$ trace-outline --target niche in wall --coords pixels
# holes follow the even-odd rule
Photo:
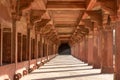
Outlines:
[[[3,31],[3,37],[2,50],[3,54],[2,52],[2,61],[3,65],[12,63],[12,57],[16,57],[12,55],[11,52],[11,29],[9,28],[4,28]],[[14,59],[13,63],[15,61]]]
[[[38,57],[41,58],[40,47],[40,41],[38,41]]]
[[[36,58],[35,49],[35,39],[31,39],[31,59],[35,59]]]
[[[27,39],[26,35],[23,35],[22,38],[22,61],[24,61],[28,60],[27,49]]]
[[[17,44],[18,42],[17,47],[17,53],[18,55],[17,54],[18,58],[18,62],[21,62],[22,60],[22,37],[21,33],[18,33],[17,36]]]

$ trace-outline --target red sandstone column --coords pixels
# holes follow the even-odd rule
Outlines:
[[[77,55],[76,55],[79,60],[79,46],[77,42],[76,46],[77,50]]]
[[[76,55],[77,59],[78,57],[77,54],[78,56],[78,51],[77,42],[76,44]]]
[[[38,42],[37,38],[37,36],[38,38],[37,33],[35,33],[35,51],[36,63],[37,65],[38,53]]]
[[[78,59],[78,46],[76,42],[76,56]]]
[[[81,60],[84,61],[84,51],[83,53],[84,47],[83,49],[84,43],[83,45],[84,41],[82,39],[81,46]]]
[[[2,34],[1,23],[0,26],[0,67],[2,64],[2,40],[3,42],[2,37],[3,37]]]
[[[30,65],[31,55],[31,44],[30,31],[30,25],[28,25],[27,32],[27,49],[28,47],[27,51],[29,58],[28,56],[29,63],[28,64],[30,69]]]
[[[120,19],[119,22],[117,22],[113,25],[116,26],[115,31],[115,43],[116,47],[115,60],[115,69],[114,80],[120,80]]]
[[[54,55],[56,54],[56,50],[55,47],[56,49],[56,44],[54,44]]]
[[[77,59],[77,47],[75,42],[75,56]]]
[[[71,55],[73,55],[73,49],[71,45]]]
[[[104,73],[113,73],[113,34],[112,30],[106,30],[102,31],[101,35],[102,33],[102,46],[103,44],[102,49],[103,49],[102,52],[102,56],[101,58],[102,62],[102,66],[101,64],[102,69],[101,72]]]
[[[74,44],[72,47],[73,52],[73,56],[75,56]]]
[[[76,43],[74,46],[74,55],[76,58]]]
[[[88,37],[88,65],[92,65],[93,63],[93,32],[91,32]]]
[[[85,42],[83,38],[82,45],[82,59],[84,63],[85,59],[85,53],[84,50],[85,52],[84,48],[84,44]]]
[[[87,55],[88,57],[87,52],[87,47],[86,42],[87,44],[86,37],[84,37],[83,42],[83,51],[82,52],[83,56],[83,60],[86,64],[87,62]]]
[[[46,52],[47,60],[49,60],[48,48],[49,43],[48,42],[47,37],[46,39]],[[56,53],[54,52],[55,50],[54,51],[53,49],[53,53]],[[54,47],[52,48],[54,49]]]
[[[43,36],[44,35],[40,34],[40,49],[41,61],[42,63],[43,53]]]
[[[78,44],[78,57],[80,60],[80,41]]]
[[[88,36],[85,36],[85,62],[88,63]]]
[[[80,53],[79,54],[80,60],[82,60],[82,56],[81,58],[82,54],[82,51],[81,42],[79,43],[80,47]]]
[[[74,58],[75,56],[75,44],[73,48],[74,50]]]
[[[98,34],[98,54],[100,62],[100,66],[101,64],[102,52],[102,46],[103,48],[102,41],[103,41],[102,38],[101,31],[99,29]]]
[[[82,62],[82,40],[80,43],[80,59]]]
[[[94,31],[94,39],[93,44],[94,44],[93,57],[93,68],[100,68],[101,67],[100,62],[99,56],[98,53],[98,32],[96,28]]]
[[[72,44],[72,54],[74,57],[74,48]]]
[[[71,56],[73,52],[72,53],[72,45],[70,49],[71,49]]]
[[[17,61],[18,63],[17,58],[17,37],[16,24],[17,18],[15,13],[13,13],[12,16],[12,63],[16,62],[15,63],[15,69],[16,67],[15,71],[17,68]]]

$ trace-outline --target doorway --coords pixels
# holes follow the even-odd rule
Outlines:
[[[63,43],[59,46],[58,53],[59,51],[59,55],[71,55],[71,51],[70,47],[68,43]]]

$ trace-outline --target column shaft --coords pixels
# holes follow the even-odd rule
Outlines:
[[[93,56],[93,68],[100,68],[101,64],[100,66],[100,59],[98,58],[100,58],[98,54],[98,31],[96,30],[94,30],[94,42],[93,40],[94,45]]]
[[[101,56],[102,66],[101,64],[102,69],[101,72],[104,73],[113,73],[113,35],[112,30],[108,31],[103,31],[101,32],[102,36],[102,46],[103,44],[102,49],[102,58]]]
[[[114,80],[120,80],[120,26],[118,24],[115,29],[115,43],[116,47],[115,51],[116,49],[115,58],[115,69]],[[120,22],[119,21],[119,23],[120,23]],[[117,23],[116,22],[116,24],[117,24]]]
[[[93,42],[93,35],[89,35],[88,38],[88,65],[92,65],[93,63],[93,45],[94,47]]]

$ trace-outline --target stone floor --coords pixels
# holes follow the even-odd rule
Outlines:
[[[89,66],[78,60],[70,55],[64,55],[60,56],[57,56],[57,57],[53,59],[49,62],[40,68],[36,70],[30,74],[22,78],[21,80],[113,80],[113,74],[102,74],[100,73],[100,69],[92,69],[92,66]]]

